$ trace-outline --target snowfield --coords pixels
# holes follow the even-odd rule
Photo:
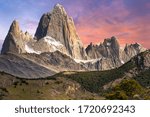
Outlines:
[[[47,37],[44,37],[44,41],[51,45],[56,46],[63,46],[59,41],[55,41],[57,40],[49,36],[45,36]]]

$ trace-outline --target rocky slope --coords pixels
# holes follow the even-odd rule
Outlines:
[[[54,51],[56,52],[49,52],[43,53],[39,55],[35,54],[23,54],[22,56],[27,59],[34,62],[39,63],[37,64],[42,65],[48,68],[52,68],[54,71],[58,73],[58,72],[65,71],[82,71],[89,70],[87,69],[82,65],[77,63],[70,57],[58,51]]]
[[[0,57],[0,71],[3,72],[8,73],[17,77],[30,79],[32,78],[34,79],[47,77],[53,75],[57,73],[51,68],[47,68],[43,65],[39,65],[38,63],[31,61],[25,58],[21,55],[16,54],[12,54],[8,53],[10,54],[2,55]]]

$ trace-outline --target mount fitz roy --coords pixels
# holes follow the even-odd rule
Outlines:
[[[19,26],[19,23],[15,20],[11,25],[2,47],[0,58],[0,71],[8,73],[18,77],[25,78],[42,78],[53,75],[62,71],[87,71],[102,70],[106,70],[113,69],[119,67],[129,61],[133,57],[142,52],[147,50],[138,43],[126,45],[124,48],[121,48],[115,36],[105,39],[104,42],[94,46],[91,42],[85,49],[82,42],[77,32],[72,18],[68,16],[65,10],[61,4],[57,4],[51,12],[44,14],[41,18],[37,29],[34,37],[27,32],[22,32]]]

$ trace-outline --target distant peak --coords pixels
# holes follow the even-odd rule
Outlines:
[[[112,35],[111,40],[117,40],[117,39],[114,35],[113,37]]]
[[[105,41],[108,42],[106,41],[110,42],[117,41],[117,38],[114,36],[110,37],[112,38],[107,38],[103,41]]]

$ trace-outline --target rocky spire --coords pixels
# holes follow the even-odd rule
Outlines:
[[[19,22],[15,20],[14,20],[11,25],[9,31],[9,33],[11,33],[15,35],[16,37],[20,32]]]
[[[68,16],[63,6],[59,4],[57,4],[53,7],[55,8],[49,13],[44,14],[41,19],[38,26],[37,30],[35,34],[35,38],[38,40],[42,39],[46,36],[52,37],[53,38],[57,41],[61,42],[65,47],[69,55],[73,57],[74,58],[81,59],[85,58],[86,54],[85,53],[85,49],[84,51],[83,45],[76,31],[76,29],[72,18]]]
[[[4,53],[11,52],[18,53],[19,50],[16,48],[15,37],[18,37],[18,35],[20,31],[19,24],[16,20],[14,20],[11,25],[8,33],[5,39],[2,47],[1,54],[6,54]]]
[[[26,42],[27,41],[31,39],[32,38],[30,34],[29,36],[29,33],[25,32],[27,33],[24,33],[20,30],[19,23],[18,21],[14,20],[11,25],[7,35],[5,39],[2,47],[1,54],[4,54],[9,52],[12,53],[24,53],[25,51],[24,46]]]
[[[54,26],[61,25],[62,21],[67,19],[64,17],[68,17],[66,12],[63,6],[59,4],[56,4],[54,7],[54,8],[51,12],[43,14],[43,15],[40,20],[38,27],[35,34],[36,39],[38,40],[48,35],[51,36],[53,36],[53,34],[49,34],[52,30],[56,30],[55,31],[57,30],[53,28],[56,28],[51,26]],[[55,33],[58,33],[58,29],[57,32]],[[51,24],[54,23],[56,24]]]

